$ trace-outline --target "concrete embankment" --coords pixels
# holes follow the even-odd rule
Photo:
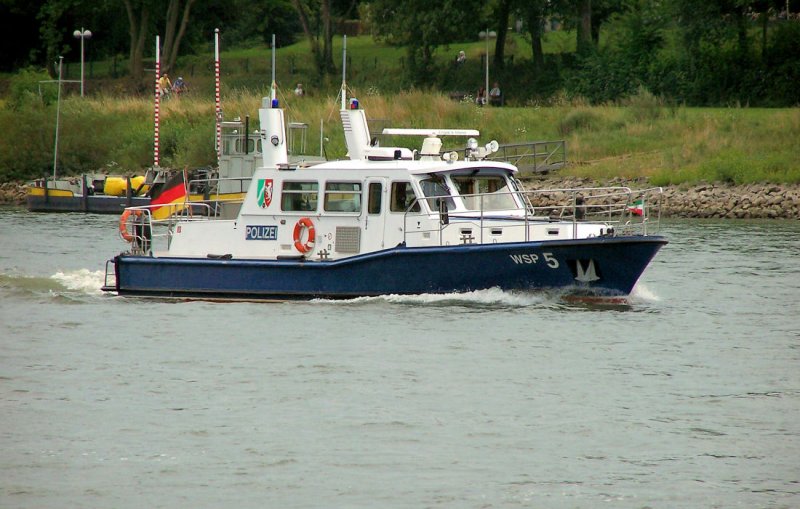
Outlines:
[[[783,185],[773,184],[752,184],[737,186],[722,184],[702,184],[690,186],[672,186],[664,187],[662,207],[662,217],[701,218],[747,218],[800,219],[800,184]],[[617,179],[600,183],[587,179],[547,177],[538,179],[524,179],[525,189],[566,188],[578,188],[590,186],[626,186],[636,190],[651,187],[646,180],[625,180]],[[0,204],[13,205],[21,205],[25,203],[26,188],[23,182],[0,183]]]

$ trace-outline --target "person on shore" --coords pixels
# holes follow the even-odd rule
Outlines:
[[[487,102],[486,91],[484,87],[480,87],[477,93],[475,100],[476,104],[481,107],[485,105],[486,105]]]
[[[172,83],[167,73],[165,73],[158,79],[159,87],[159,93],[161,97],[169,94],[171,90]]]
[[[305,94],[302,83],[297,83],[296,87],[294,90],[294,94],[298,97],[303,97]]]
[[[499,83],[494,81],[493,87],[489,93],[489,98],[491,106],[502,106],[502,93],[499,87]]]
[[[459,51],[459,52],[456,59],[456,63],[459,67],[463,65],[466,61],[466,55],[464,51],[462,50],[463,51]]]
[[[179,97],[186,91],[187,87],[186,83],[180,75],[175,81],[172,86],[172,91]]]

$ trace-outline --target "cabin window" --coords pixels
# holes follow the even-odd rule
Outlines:
[[[465,207],[469,210],[505,210],[518,208],[507,180],[502,175],[460,175],[451,177],[458,192],[462,197]]]
[[[240,154],[245,154],[245,139],[242,135],[241,137],[236,138],[235,147],[235,153]],[[249,154],[254,152],[255,146],[255,138],[247,138],[247,153]]]
[[[449,211],[456,207],[452,198],[450,197],[451,193],[444,179],[441,175],[433,175],[420,181],[420,185],[429,207],[431,211],[438,211],[443,200]]]
[[[362,183],[338,182],[327,182],[325,187],[324,210],[331,212],[361,212],[361,197]]]
[[[393,182],[391,185],[391,197],[390,210],[393,212],[406,212],[407,210],[411,212],[420,212],[419,202],[415,202],[416,196],[410,182]]]
[[[382,209],[382,184],[378,182],[374,182],[369,184],[368,198],[368,214],[380,214]]]
[[[223,140],[223,155],[228,155],[236,153],[236,145],[235,140],[230,137],[231,136],[226,136]]]
[[[283,186],[281,202],[281,210],[286,211],[316,211],[318,200],[318,182],[284,182]]]

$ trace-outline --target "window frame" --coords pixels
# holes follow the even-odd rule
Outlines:
[[[281,211],[286,212],[316,212],[319,208],[319,182],[308,180],[288,180],[282,182],[281,189],[281,197],[280,201],[281,207]],[[299,203],[305,202],[314,204],[313,208],[286,208],[287,203],[296,203],[296,199],[287,201],[288,198],[299,196]],[[287,189],[287,185],[295,185],[297,184],[301,185],[306,184],[312,185],[312,189]],[[304,195],[313,195],[314,199],[308,199]]]
[[[323,210],[327,213],[339,213],[356,215],[360,215],[363,205],[363,191],[364,189],[363,182],[349,180],[347,181],[326,181],[323,193]],[[344,204],[348,202],[353,204],[353,210],[343,210],[340,208],[329,208],[333,201],[330,199],[332,195],[349,195],[354,198],[348,199],[335,200]],[[334,186],[336,185],[348,185],[357,186],[359,190],[341,189],[329,189],[329,186]]]

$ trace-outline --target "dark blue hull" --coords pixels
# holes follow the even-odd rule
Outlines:
[[[415,248],[399,247],[336,261],[163,258],[122,254],[114,258],[116,286],[105,286],[104,290],[115,291],[120,295],[190,298],[250,299],[283,299],[348,298],[392,294],[448,293],[472,291],[496,287],[506,290],[568,289],[568,293],[609,296],[628,295],[653,257],[667,241],[661,236],[577,239],[576,240]]]

